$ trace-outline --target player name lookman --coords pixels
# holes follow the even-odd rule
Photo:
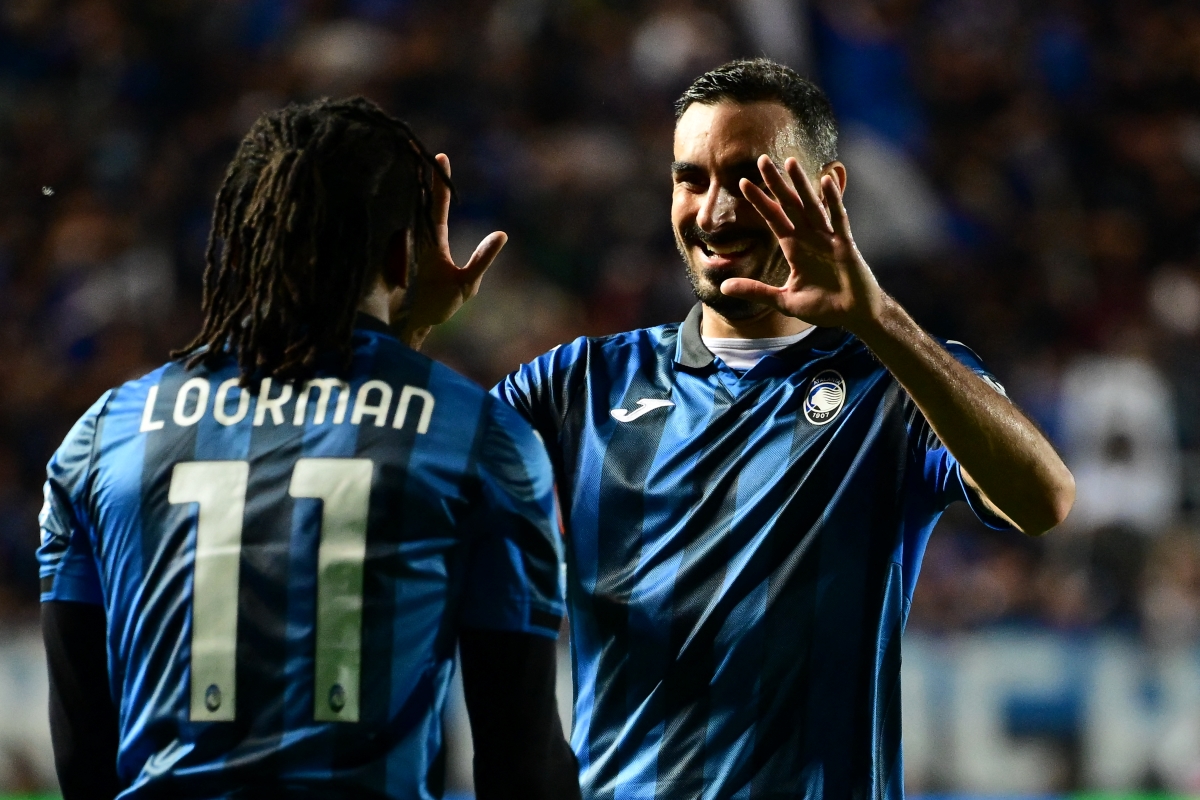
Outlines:
[[[213,383],[204,377],[192,377],[179,386],[173,398],[159,399],[159,384],[149,388],[141,419],[140,433],[161,430],[169,421],[180,427],[195,426],[208,412],[219,425],[233,426],[251,417],[254,426],[263,426],[269,417],[272,424],[302,426],[308,420],[317,425],[331,423],[361,425],[366,418],[378,427],[385,427],[392,411],[391,426],[395,429],[405,428],[414,399],[419,400],[419,415],[414,411],[417,434],[427,434],[436,403],[433,394],[426,389],[406,384],[398,390],[386,381],[375,379],[365,381],[355,390],[347,383],[336,378],[316,378],[303,383],[297,391],[289,382],[275,387],[271,378],[262,379],[255,394],[240,385],[237,376],[223,381],[216,387],[214,399]],[[316,398],[311,415],[307,410],[315,391]],[[328,408],[336,391],[336,401],[331,415]],[[355,403],[350,411],[351,395]]]

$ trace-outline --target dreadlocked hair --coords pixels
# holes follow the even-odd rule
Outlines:
[[[260,375],[289,383],[306,380],[320,367],[347,372],[352,360],[351,334],[357,309],[380,269],[392,237],[412,231],[417,252],[435,236],[434,181],[440,178],[454,193],[449,177],[408,126],[363,97],[291,105],[261,115],[238,147],[217,196],[206,254],[202,307],[204,319],[201,331],[187,346],[171,354],[191,368],[203,364],[215,369],[231,354],[236,358],[243,387]]]

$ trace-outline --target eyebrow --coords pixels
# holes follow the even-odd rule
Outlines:
[[[747,177],[753,182],[760,182],[762,178],[757,163],[757,157],[738,162],[727,168],[724,172],[740,177]],[[697,163],[682,161],[676,161],[671,164],[671,171],[673,175],[691,172],[704,172],[705,168]]]

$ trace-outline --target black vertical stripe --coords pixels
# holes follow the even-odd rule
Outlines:
[[[734,401],[716,378],[709,380],[716,394],[710,418],[703,423],[710,441],[688,476],[694,497],[692,504],[680,505],[698,525],[683,536],[687,540],[672,591],[673,604],[668,649],[675,661],[663,683],[663,714],[667,722],[659,744],[656,798],[696,797],[702,793],[709,717],[712,711],[708,689],[716,668],[715,641],[733,605],[722,603],[702,626],[700,619],[723,588],[728,560],[742,544],[731,539],[730,523],[737,509],[740,464],[748,455],[749,437],[743,435],[746,413],[761,399],[761,387],[757,386]]]
[[[359,723],[332,723],[332,768],[336,771],[355,770],[355,784],[383,793],[387,787],[387,755],[398,739],[409,733],[414,720],[413,714],[401,714],[402,719],[394,720],[390,717],[394,653],[405,643],[394,639],[395,589],[398,580],[403,582],[407,567],[398,549],[403,541],[428,537],[438,524],[442,521],[431,514],[414,514],[409,493],[409,464],[417,438],[415,423],[398,430],[367,423],[357,426],[356,457],[370,457],[374,463],[363,580],[363,608]],[[394,412],[402,385],[428,388],[432,363],[400,362],[393,344],[378,338],[369,354],[359,350],[353,374],[365,380],[376,378],[388,381],[396,390],[392,404]],[[416,693],[423,695],[422,712],[433,701],[432,682],[419,681]],[[434,656],[437,660],[452,655],[452,643],[447,646],[444,635]],[[443,617],[443,630],[449,626]]]
[[[824,655],[812,648],[819,626],[817,592],[822,570],[836,566],[821,563],[828,537],[844,537],[853,531],[830,528],[824,516],[832,510],[810,499],[834,497],[840,484],[855,477],[848,472],[857,450],[832,447],[835,437],[862,443],[873,418],[853,416],[826,426],[813,426],[799,410],[795,412],[790,466],[779,482],[786,491],[784,512],[771,531],[763,549],[776,567],[770,579],[764,623],[766,632],[762,676],[764,691],[759,698],[754,750],[748,766],[753,797],[768,796],[783,789],[801,793],[806,766],[824,761],[805,750],[813,722],[811,704],[816,660]],[[859,498],[845,495],[841,502],[860,503]],[[815,365],[808,371],[814,375],[822,367]]]
[[[247,739],[241,746],[252,746],[266,755],[254,761],[251,774],[271,774],[289,766],[281,757],[280,746],[286,727],[284,701],[287,695],[288,625],[291,542],[295,502],[288,492],[295,463],[302,455],[304,426],[293,426],[289,407],[282,425],[275,426],[268,414],[262,426],[252,428],[248,458],[250,464],[240,566],[238,640],[238,699],[237,720],[229,725]]]
[[[172,364],[162,373],[152,419],[165,421],[164,427],[146,435],[142,467],[141,512],[141,558],[142,570],[139,606],[119,604],[134,614],[152,616],[155,623],[131,640],[130,665],[114,660],[116,668],[123,671],[128,667],[140,668],[158,680],[169,681],[175,675],[185,687],[184,720],[188,715],[186,683],[190,675],[188,665],[175,662],[173,645],[184,637],[183,631],[191,626],[191,602],[172,603],[170,599],[186,596],[183,583],[190,579],[190,570],[175,569],[179,560],[192,557],[189,542],[193,541],[197,515],[189,508],[171,506],[167,500],[174,464],[194,460],[196,435],[196,426],[181,428],[173,423],[172,414],[177,390],[189,376],[179,365]],[[158,724],[145,731],[145,737],[160,750],[181,735],[180,729],[163,713]],[[127,629],[137,625],[137,620],[124,620]],[[211,746],[211,740],[205,740],[199,747]]]
[[[591,610],[603,644],[599,659],[594,711],[587,739],[593,760],[610,751],[632,709],[628,708],[629,687],[629,602],[637,581],[635,575],[640,557],[645,511],[645,484],[670,414],[653,412],[630,423],[607,422],[615,426],[604,455],[599,491],[598,560]],[[630,407],[643,398],[667,399],[672,381],[667,361],[656,357],[650,344],[642,344],[649,352],[641,354],[644,365],[655,365],[655,372],[636,372],[622,398],[591,398],[596,413],[607,416],[610,400],[619,400],[610,407]],[[594,785],[613,788],[623,761],[635,753],[623,750],[595,778]],[[607,360],[595,359],[590,362],[590,380],[593,385],[611,385]],[[612,791],[596,794],[596,800],[610,800]]]
[[[893,522],[903,514],[903,489],[909,464],[908,433],[904,411],[906,395],[897,383],[889,379],[888,387],[876,414],[885,418],[875,446],[880,457],[875,459],[874,496],[869,524],[871,540],[867,548],[865,608],[873,612],[863,618],[860,651],[862,655],[853,719],[857,722],[852,739],[857,745],[850,762],[852,785],[846,788],[864,797],[883,797],[887,776],[899,758],[900,740],[900,663],[903,613],[901,608],[887,630],[880,630],[887,616],[888,589],[894,568],[890,558],[896,547],[897,528]],[[880,685],[875,682],[875,658],[882,654],[882,665],[879,673]],[[881,632],[889,637],[884,652],[879,654]],[[867,783],[873,777],[876,785]]]

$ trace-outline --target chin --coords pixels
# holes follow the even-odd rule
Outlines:
[[[699,301],[727,319],[732,320],[749,319],[762,311],[762,305],[725,295],[720,291],[720,281],[733,277],[744,277],[740,275],[723,274],[715,278],[707,274],[698,277],[696,272],[689,263],[687,271],[694,293]]]

